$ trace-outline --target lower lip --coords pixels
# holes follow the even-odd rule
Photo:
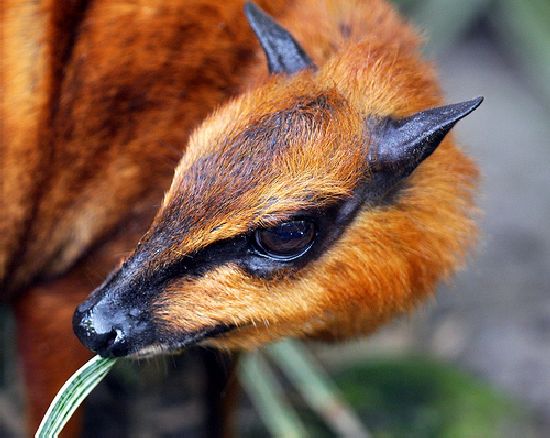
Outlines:
[[[182,342],[173,344],[155,344],[145,347],[134,353],[127,356],[130,358],[138,359],[167,354],[174,354],[184,349],[198,344],[207,339],[214,338],[220,335],[224,334],[237,328],[235,325],[220,325],[211,328],[189,334],[186,340]]]

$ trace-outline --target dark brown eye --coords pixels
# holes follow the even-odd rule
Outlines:
[[[256,242],[260,250],[273,259],[290,260],[302,256],[312,246],[315,236],[315,227],[314,223],[304,220],[296,220],[287,222],[277,226],[256,231]]]

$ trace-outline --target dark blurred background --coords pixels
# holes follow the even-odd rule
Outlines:
[[[483,179],[479,201],[483,211],[481,241],[466,270],[458,274],[451,284],[442,286],[436,298],[411,316],[395,322],[368,339],[335,346],[308,346],[329,373],[343,395],[374,436],[441,436],[466,437],[485,436],[550,436],[550,140],[550,0],[398,0],[396,5],[423,30],[427,40],[426,53],[439,67],[441,81],[449,103],[483,94],[486,100],[477,112],[460,123],[455,132],[460,142],[478,162]],[[111,416],[113,424],[127,422],[120,431],[135,436],[175,436],[193,428],[191,419],[202,414],[190,395],[202,390],[199,382],[190,377],[202,367],[200,358],[189,361],[175,359],[149,364],[120,366],[94,396],[90,404],[105,418]],[[20,436],[21,393],[12,347],[13,328],[9,317],[1,317],[0,335],[4,338],[0,356],[0,436]],[[266,431],[258,412],[262,410],[243,395],[238,420],[239,434],[253,436]],[[288,395],[300,418],[318,435],[332,435],[289,387]],[[117,395],[127,400],[116,409],[102,412],[102,404]]]

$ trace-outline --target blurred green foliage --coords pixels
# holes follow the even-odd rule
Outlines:
[[[522,436],[529,436],[531,418],[517,403],[482,382],[450,365],[423,357],[393,357],[372,359],[358,364],[345,366],[331,376],[348,404],[368,427],[372,438],[470,438],[513,437],[521,430]],[[308,436],[329,437],[336,436],[313,412],[299,395],[288,387],[286,393],[308,432]],[[265,432],[259,423],[239,431],[245,436],[256,436]],[[255,409],[262,408],[254,404]]]
[[[500,436],[503,429],[513,424],[525,434],[519,425],[526,425],[529,421],[523,410],[504,396],[482,383],[450,366],[424,358],[403,358],[371,360],[362,364],[348,365],[331,375],[343,396],[365,423],[375,437],[483,437]],[[550,104],[550,0],[393,0],[400,10],[422,29],[427,39],[426,51],[429,56],[435,56],[448,50],[473,27],[481,24],[489,32],[503,52],[516,62],[533,86]],[[13,379],[14,333],[13,324],[5,309],[0,307],[0,389]],[[308,428],[312,436],[330,436],[331,432],[307,406],[298,392],[289,389],[287,396]],[[262,426],[258,423],[248,433],[255,436]]]
[[[445,438],[501,437],[506,436],[503,431],[522,424],[523,432],[528,422],[525,413],[507,397],[491,388],[486,384],[449,365],[426,358],[416,357],[386,358],[346,367],[332,377],[350,404],[369,427],[374,437]]]
[[[392,2],[423,31],[426,37],[426,52],[430,55],[440,54],[451,49],[455,43],[476,25],[481,25],[490,32],[497,45],[504,54],[514,60],[519,68],[523,72],[535,91],[540,92],[546,103],[550,105],[550,0],[396,0]]]
[[[417,24],[426,37],[426,46],[428,53],[440,53],[447,49],[458,39],[468,31],[472,24],[479,20],[488,10],[491,0],[395,0],[394,2],[405,15],[409,16],[415,24]]]

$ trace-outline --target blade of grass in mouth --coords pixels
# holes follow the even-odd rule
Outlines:
[[[35,435],[35,438],[48,438],[57,437],[65,425],[78,407],[88,395],[103,379],[116,362],[116,358],[104,358],[100,356],[95,356],[79,369],[67,380],[53,400],[40,425]]]

